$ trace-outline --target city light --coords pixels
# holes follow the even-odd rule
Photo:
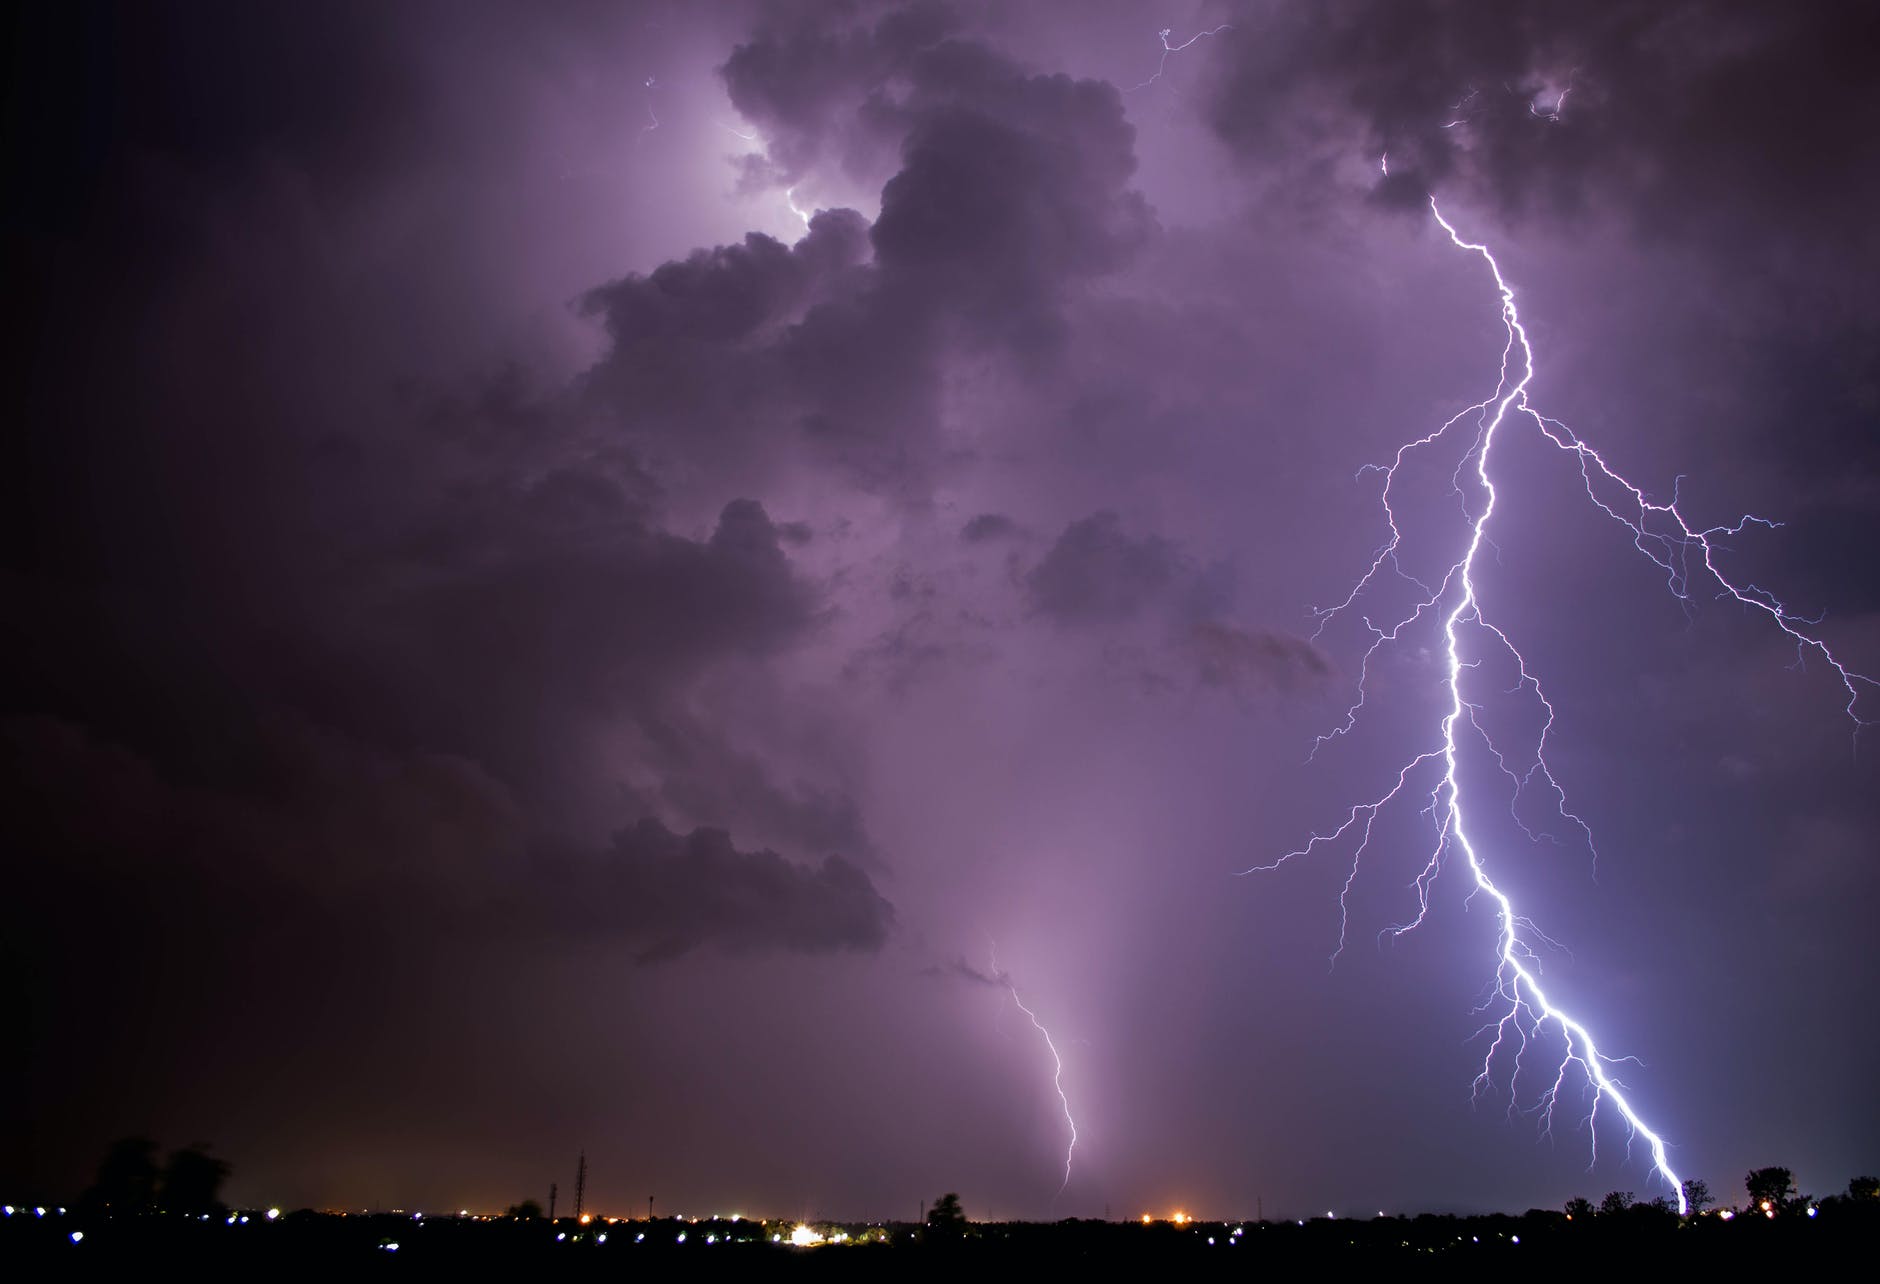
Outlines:
[[[791,1231],[790,1242],[793,1246],[804,1247],[820,1244],[824,1242],[824,1237],[809,1226],[804,1224],[799,1224]]]

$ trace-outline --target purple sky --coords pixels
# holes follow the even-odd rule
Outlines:
[[[1376,717],[1307,764],[1352,697],[1367,636],[1354,614],[1314,638],[1311,607],[1341,600],[1385,533],[1371,464],[1493,391],[1503,339],[1491,280],[1430,222],[1425,197],[1497,251],[1538,350],[1534,401],[1705,526],[1754,510],[1787,525],[1728,541],[1731,572],[1785,596],[1853,668],[1880,671],[1880,345],[1874,13],[1830,4],[438,4],[38,6],[10,16],[4,193],[13,456],[5,471],[4,962],[14,1013],[0,1185],[71,1192],[114,1135],[209,1141],[233,1163],[232,1199],[287,1204],[488,1208],[544,1194],[586,1148],[596,1209],[892,1218],[956,1189],[974,1217],[1523,1208],[1616,1189],[1666,1193],[1605,1111],[1593,1171],[1583,1117],[1563,1109],[1548,1140],[1504,1079],[1472,1103],[1496,922],[1452,867],[1417,933],[1375,940],[1411,912],[1430,831],[1412,815],[1383,826],[1350,893],[1351,943],[1332,969],[1348,849],[1243,878],[1376,792],[1440,718],[1442,665],[1428,634],[1376,669]],[[1595,1029],[1680,1171],[1730,1198],[1748,1167],[1783,1163],[1819,1195],[1876,1165],[1876,765],[1822,664],[1802,667],[1765,619],[1699,591],[1687,607],[1532,433],[1509,438],[1484,590],[1554,699],[1553,768],[1599,842],[1533,843],[1489,816],[1486,860],[1563,951],[1542,960],[1556,996]],[[1405,477],[1419,572],[1441,574],[1461,527],[1449,462]],[[1069,1185],[1049,1050],[995,981],[995,964],[1053,1034],[1080,1136]],[[1162,43],[1228,24],[1162,63]]]

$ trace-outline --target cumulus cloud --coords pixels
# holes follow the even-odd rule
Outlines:
[[[1036,74],[978,42],[947,37],[948,20],[896,11],[869,27],[784,16],[736,49],[721,70],[734,102],[760,128],[782,183],[832,146],[844,152],[881,202],[872,225],[852,210],[822,210],[793,247],[759,234],[590,291],[582,306],[606,325],[610,348],[583,380],[587,403],[653,460],[686,459],[686,470],[710,466],[716,478],[771,476],[813,460],[838,466],[852,482],[918,503],[929,493],[947,457],[941,401],[947,363],[963,352],[1027,362],[1048,360],[1065,339],[1067,310],[1091,284],[1125,268],[1154,226],[1146,202],[1132,189],[1133,139],[1118,91],[1102,82]]]

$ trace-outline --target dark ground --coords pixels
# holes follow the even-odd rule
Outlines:
[[[736,1271],[754,1274],[947,1273],[978,1269],[1184,1270],[1240,1274],[1274,1269],[1401,1268],[1426,1262],[1448,1274],[1560,1268],[1577,1264],[1794,1269],[1807,1263],[1856,1259],[1880,1231],[1880,1202],[1829,1200],[1813,1216],[1678,1219],[1648,1207],[1577,1221],[1538,1209],[1521,1216],[1382,1218],[1370,1221],[1313,1220],[1305,1223],[974,1223],[962,1239],[937,1242],[912,1225],[817,1227],[887,1242],[829,1244],[806,1249],[772,1242],[771,1235],[789,1236],[791,1223],[528,1220],[293,1212],[272,1221],[252,1211],[246,1223],[158,1216],[113,1218],[17,1208],[0,1222],[0,1272],[21,1280],[20,1268],[64,1274],[146,1268],[157,1263],[286,1274],[303,1272],[546,1269],[578,1275]]]

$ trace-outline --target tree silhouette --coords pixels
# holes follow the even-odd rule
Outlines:
[[[1880,1199],[1880,1177],[1864,1175],[1851,1178],[1846,1192],[1851,1199],[1860,1200],[1871,1200]]]
[[[158,1174],[155,1161],[156,1143],[147,1137],[135,1136],[119,1139],[111,1144],[99,1166],[94,1182],[83,1198],[83,1203],[95,1209],[121,1215],[146,1213],[155,1208]]]
[[[1566,1202],[1565,1211],[1569,1219],[1576,1218],[1583,1220],[1591,1217],[1596,1211],[1594,1205],[1584,1197],[1575,1197]]]
[[[1758,1210],[1773,1214],[1789,1210],[1795,1201],[1797,1192],[1790,1169],[1772,1166],[1753,1170],[1746,1176],[1745,1183],[1752,1205]]]
[[[927,1214],[926,1221],[927,1236],[931,1239],[958,1239],[964,1236],[967,1222],[958,1193],[948,1192],[935,1201]]]
[[[1634,1193],[1630,1191],[1611,1191],[1603,1199],[1599,1207],[1599,1212],[1604,1215],[1623,1213],[1635,1203]]]
[[[218,1197],[220,1188],[230,1171],[227,1163],[210,1155],[206,1145],[197,1143],[172,1152],[162,1174],[158,1203],[164,1211],[194,1215],[219,1214],[226,1211]]]
[[[520,1219],[539,1219],[542,1215],[541,1205],[533,1199],[526,1199],[519,1203],[511,1206],[505,1211],[505,1216]]]
[[[1705,1208],[1716,1202],[1710,1193],[1706,1182],[1700,1179],[1688,1179],[1683,1184],[1683,1196],[1691,1216],[1700,1215]]]

